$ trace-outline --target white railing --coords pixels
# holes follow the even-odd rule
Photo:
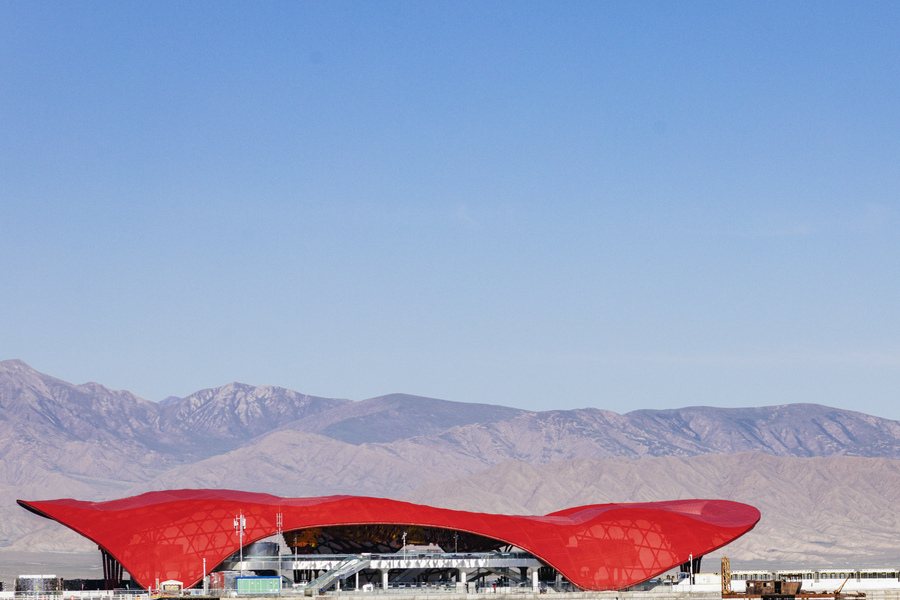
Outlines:
[[[7,598],[15,600],[152,600],[150,594],[145,590],[64,590],[49,592],[26,591],[8,592],[1,598]]]

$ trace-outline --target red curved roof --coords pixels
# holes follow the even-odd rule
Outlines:
[[[513,516],[456,511],[380,498],[337,496],[309,498],[282,498],[264,494],[226,490],[174,490],[157,492],[105,502],[89,502],[66,499],[46,501],[17,501],[23,507],[56,521],[93,540],[118,560],[140,586],[151,587],[158,581],[176,579],[193,586],[203,578],[203,558],[209,570],[239,550],[239,539],[234,530],[233,519],[241,511],[246,517],[245,545],[277,533],[276,514],[282,513],[284,531],[336,525],[399,524],[459,530],[497,539],[525,550],[556,569],[577,587],[592,590],[620,589],[648,579],[727,544],[754,527],[761,515],[753,506],[724,500],[684,500],[649,503],[591,505],[573,508],[542,516]]]

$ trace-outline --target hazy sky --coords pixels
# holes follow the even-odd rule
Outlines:
[[[596,407],[617,411],[699,405],[740,406],[814,402],[900,419],[900,4],[894,2],[444,2],[246,2],[27,2],[0,1],[0,359],[20,358],[39,370],[74,383],[95,381],[154,400],[238,381],[281,386],[316,395],[360,399],[395,392],[538,409]]]

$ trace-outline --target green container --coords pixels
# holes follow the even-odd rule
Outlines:
[[[278,577],[236,577],[237,589],[237,593],[243,595],[268,594],[279,594],[281,589],[281,579]]]

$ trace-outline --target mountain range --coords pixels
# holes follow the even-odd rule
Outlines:
[[[71,497],[92,500],[109,499],[156,489],[219,487],[298,496],[344,493],[398,498],[457,509],[536,514],[589,503],[663,500],[688,497],[719,497],[747,502],[760,508],[764,517],[755,530],[725,549],[734,564],[899,564],[900,498],[900,422],[814,404],[732,409],[703,407],[618,413],[593,408],[538,411],[393,394],[356,402],[311,396],[282,388],[234,383],[157,403],[94,383],[75,385],[38,372],[17,359],[0,361],[0,550],[97,552],[88,541],[16,506],[14,500]]]

